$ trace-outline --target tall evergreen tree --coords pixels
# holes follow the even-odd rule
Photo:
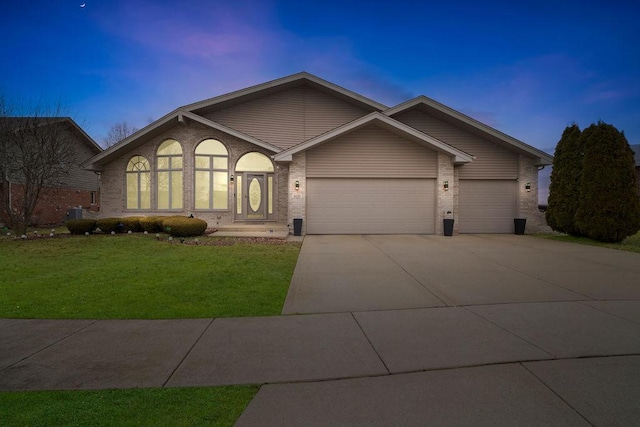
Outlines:
[[[554,230],[575,235],[580,233],[575,224],[575,214],[578,208],[582,162],[582,152],[580,140],[581,132],[578,125],[574,124],[566,127],[555,149],[553,167],[551,174],[548,203],[546,214],[547,223]]]
[[[634,156],[624,135],[613,126],[599,121],[584,130],[580,139],[583,148],[582,171],[580,183],[580,196],[575,218],[578,229],[585,236],[605,242],[617,242],[640,231],[640,199],[637,194]]]

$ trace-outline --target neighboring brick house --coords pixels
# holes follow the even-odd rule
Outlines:
[[[63,223],[67,218],[68,209],[82,207],[84,212],[97,212],[99,208],[99,175],[92,171],[88,171],[81,166],[83,162],[101,152],[101,148],[69,117],[27,118],[33,122],[39,122],[43,127],[55,123],[57,127],[62,123],[62,136],[69,139],[74,146],[75,158],[68,160],[71,165],[68,175],[64,177],[58,185],[45,187],[40,195],[31,221],[31,225],[50,225]],[[16,204],[21,194],[21,185],[18,181],[5,177],[4,185],[7,190],[7,196],[11,198],[11,203]],[[23,118],[4,118],[4,120],[26,120]],[[8,220],[0,218],[0,222],[8,222]]]
[[[194,213],[212,226],[236,223],[277,223],[291,225],[296,217],[303,219],[304,232],[310,234],[410,233],[443,234],[443,217],[454,217],[456,231],[462,233],[512,233],[514,228],[513,218],[528,218],[527,230],[534,231],[545,226],[543,214],[538,211],[538,168],[552,163],[552,156],[426,97],[421,96],[391,108],[307,73],[301,73],[179,108],[87,161],[86,168],[102,174],[101,216],[114,216]]]

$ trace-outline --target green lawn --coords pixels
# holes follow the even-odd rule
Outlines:
[[[25,241],[4,237],[0,240],[0,318],[55,318],[144,319],[226,317],[278,315],[281,311],[300,248],[300,243],[282,243],[201,237],[196,245],[194,239],[187,239],[184,245],[177,238],[171,244],[163,234],[158,241],[154,235],[133,234],[129,235],[103,235],[31,238]]]
[[[258,386],[230,386],[227,387],[142,389],[84,391],[4,392],[0,392],[1,426],[182,426],[232,426],[258,390]]]
[[[603,247],[627,251],[640,253],[640,232],[627,238],[619,243],[606,243],[600,242],[584,237],[577,237],[564,234],[537,234],[536,237],[538,237],[553,240],[583,244]]]

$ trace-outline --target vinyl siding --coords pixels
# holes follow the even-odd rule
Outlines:
[[[472,162],[460,167],[460,179],[516,179],[518,175],[518,155],[498,145],[466,131],[417,109],[413,109],[394,116],[396,120],[400,121],[476,157]]]
[[[281,148],[285,149],[366,115],[369,112],[354,105],[316,89],[302,86],[283,91],[207,114],[207,118]]]
[[[417,143],[406,140],[392,133],[375,126],[369,126],[325,143],[307,151],[307,177],[358,177],[419,178],[435,178],[437,174],[437,153]]]

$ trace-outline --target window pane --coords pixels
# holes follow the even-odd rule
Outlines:
[[[169,169],[169,158],[167,157],[158,157],[157,161],[158,165],[158,169]]]
[[[214,176],[214,183],[213,187],[214,191],[213,200],[213,207],[216,209],[228,209],[228,176],[227,172],[213,172]]]
[[[227,149],[225,147],[221,142],[214,139],[208,139],[201,142],[197,147],[195,153],[198,154],[221,155],[225,156],[228,155]]]
[[[144,173],[140,173],[140,209],[150,209],[151,188],[150,187],[150,175],[149,171]]]
[[[210,163],[210,157],[208,156],[196,156],[195,161],[195,167],[199,169],[209,169],[211,168]]]
[[[236,211],[238,214],[242,214],[242,176],[238,175],[236,178],[235,188],[236,190]]]
[[[182,172],[178,171],[179,172],[173,171],[175,172],[171,172],[171,209],[178,209],[182,208],[182,198],[183,200],[182,191]]]
[[[180,145],[177,141],[170,139],[162,143],[158,149],[157,154],[160,155],[172,155],[170,154],[178,155],[182,155],[182,149]]]
[[[265,172],[273,172],[274,170],[273,165],[270,159],[266,156],[260,153],[252,152],[253,153],[248,153],[241,157],[236,166],[236,171],[242,171]]]
[[[182,169],[183,165],[183,160],[181,156],[172,156],[171,159],[171,169],[174,170],[179,169],[177,170]]]
[[[228,167],[228,159],[225,157],[214,157],[213,160],[213,168],[216,169],[225,169],[225,171]]]
[[[126,204],[127,209],[138,209],[138,173],[126,173],[126,191],[127,195]]]
[[[148,160],[145,158],[141,156],[135,156],[133,157],[132,157],[127,166],[127,171],[147,171],[150,169]]]
[[[169,209],[169,172],[158,172],[158,186],[157,203],[159,209]]]
[[[195,209],[210,209],[210,172],[206,171],[195,171]]]

